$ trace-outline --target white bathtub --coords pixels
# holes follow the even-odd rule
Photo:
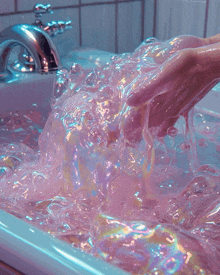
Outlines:
[[[103,274],[108,275],[129,274],[101,260],[84,253],[68,244],[56,239],[50,235],[41,231],[25,222],[1,210],[0,211],[0,259],[4,264],[0,262],[0,274],[17,274],[10,268],[7,265],[25,274],[66,274],[88,274],[99,275]],[[47,75],[24,74],[18,81],[16,79],[6,84],[0,83],[0,111],[4,112],[12,110],[24,110],[30,107],[34,103],[45,108],[49,108],[50,97],[51,97],[55,75],[51,74]],[[84,67],[93,69],[94,62],[98,56],[103,62],[109,60],[112,54],[99,51],[89,50],[84,50],[79,52],[70,52],[68,57],[64,62],[69,67],[73,61],[80,63]],[[220,116],[220,85],[217,85],[204,99],[197,104],[196,109],[204,108],[210,113],[214,112],[216,116]]]

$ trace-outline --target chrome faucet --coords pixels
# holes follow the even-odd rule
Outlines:
[[[0,33],[0,82],[6,81],[12,78],[12,73],[8,70],[7,66],[10,53],[14,46],[21,45],[25,50],[22,55],[25,60],[26,58],[26,67],[28,70],[21,66],[20,72],[30,71],[41,73],[46,73],[58,70],[62,68],[62,66],[57,49],[52,40],[50,36],[54,36],[55,34],[63,31],[64,25],[69,26],[71,22],[62,22],[62,26],[56,22],[43,25],[39,19],[43,13],[47,12],[51,12],[49,4],[47,5],[38,4],[34,7],[37,20],[35,21],[34,25],[22,24],[14,25],[7,28]]]
[[[34,69],[36,72],[43,73],[60,69],[61,65],[58,53],[54,44],[49,35],[37,27],[31,25],[22,24],[9,27],[0,33],[0,81],[3,81],[9,77],[11,77],[11,72],[7,68],[8,61],[9,55],[13,47],[17,45],[21,45],[30,53],[33,58],[34,62]]]

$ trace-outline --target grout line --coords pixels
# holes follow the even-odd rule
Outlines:
[[[65,9],[77,7],[92,6],[101,5],[105,5],[114,4],[115,2],[115,0],[106,2],[101,2],[85,3],[81,3],[81,0],[79,5],[73,5],[63,6],[53,7],[53,9]],[[132,1],[136,1],[134,0],[129,0]]]
[[[118,53],[118,0],[114,0],[116,1],[115,6],[115,53]]]
[[[204,31],[203,38],[206,38],[207,34],[207,30],[208,18],[209,4],[209,0],[206,0],[206,5],[205,16],[204,27]]]
[[[145,21],[145,0],[142,0],[142,8],[141,23],[141,43],[144,39],[144,35]]]
[[[81,10],[81,0],[79,0],[79,46],[82,47],[82,25]]]
[[[14,12],[4,13],[0,14],[0,17],[3,16],[1,17],[5,16],[19,14],[26,14],[34,12],[30,10],[31,11],[20,11]]]
[[[153,24],[153,37],[156,37],[156,26],[157,12],[157,3],[158,5],[157,0],[154,0],[154,9]]]
[[[17,0],[14,0],[14,9],[16,13],[18,10],[18,5]]]

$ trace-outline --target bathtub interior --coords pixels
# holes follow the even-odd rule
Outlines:
[[[71,246],[58,240],[13,216],[5,212],[0,210],[0,252],[2,261],[20,271],[26,274],[36,274],[37,270],[40,270],[42,274],[128,274],[108,264],[103,261],[86,254]],[[45,110],[49,113],[50,109],[50,101],[56,76],[53,74],[44,75],[26,74],[16,74],[13,82],[5,84],[0,84],[1,97],[0,104],[0,108],[1,112],[22,111],[32,108],[33,104],[36,104]],[[69,52],[67,58],[63,60],[64,67],[69,68],[73,62],[79,63],[83,68],[92,69],[109,61],[113,54],[93,49],[81,49],[75,51]],[[208,115],[220,118],[220,110],[219,106],[220,98],[220,85],[216,85],[209,94],[196,105],[196,111],[205,110]]]

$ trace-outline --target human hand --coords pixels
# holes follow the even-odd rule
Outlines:
[[[219,71],[218,67],[219,62],[215,62],[220,54],[220,44],[215,42],[220,41],[219,35],[216,36],[211,38],[201,39],[198,43],[198,38],[185,36],[187,37],[180,39],[178,46],[173,47],[166,47],[164,46],[173,42],[165,42],[163,47],[161,49],[163,57],[158,62],[158,56],[161,56],[157,51],[155,57],[153,51],[151,51],[150,56],[157,59],[155,60],[160,64],[155,70],[155,71],[142,87],[137,89],[130,94],[127,100],[127,104],[130,106],[135,107],[135,113],[143,114],[143,106],[149,103],[149,107],[150,111],[147,123],[148,123],[148,128],[159,127],[158,136],[165,136],[168,128],[174,125],[179,116],[185,114],[200,100],[205,96],[208,92],[218,81],[218,74],[215,72]],[[131,124],[132,115],[126,123],[127,130]],[[178,38],[173,38],[174,44],[178,42]],[[182,49],[183,45],[187,49]],[[212,51],[211,58],[210,55],[210,51]]]

